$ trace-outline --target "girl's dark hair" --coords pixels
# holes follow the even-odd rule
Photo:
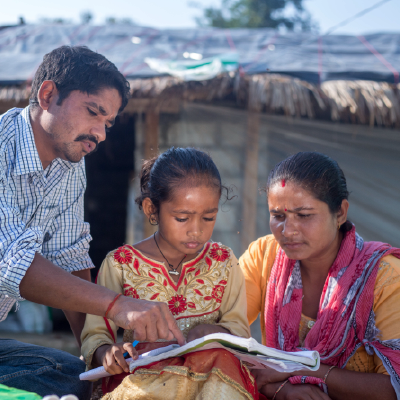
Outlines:
[[[267,196],[271,187],[278,183],[282,185],[282,181],[286,183],[291,182],[310,192],[315,198],[326,203],[332,214],[338,212],[344,199],[348,199],[349,195],[347,188],[346,179],[342,170],[336,161],[325,155],[317,152],[300,152],[289,157],[277,164],[269,174],[266,190]],[[341,226],[341,230],[344,232],[351,230],[352,224],[348,221]]]
[[[30,100],[30,105],[34,108],[38,106],[38,92],[42,84],[46,80],[52,80],[55,84],[59,93],[58,105],[61,105],[64,99],[74,90],[89,94],[96,94],[101,90],[107,88],[114,88],[119,92],[122,102],[119,112],[123,110],[128,103],[130,87],[129,83],[113,63],[112,63],[102,55],[92,51],[84,46],[60,46],[44,56],[43,61],[38,68],[33,79]]]
[[[222,185],[220,174],[215,164],[209,155],[204,152],[194,148],[177,148],[171,147],[170,149],[156,157],[144,161],[142,167],[140,174],[140,184],[141,194],[135,200],[141,210],[143,200],[148,197],[156,208],[158,212],[161,203],[168,201],[172,198],[173,192],[176,188],[185,186],[194,187],[204,184],[213,186],[218,190],[221,196],[223,189],[229,191],[226,187]]]

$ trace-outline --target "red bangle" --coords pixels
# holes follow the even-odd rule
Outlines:
[[[105,314],[105,318],[108,318],[108,314],[111,310],[115,303],[122,294],[120,293],[116,295],[113,300],[109,305]]]

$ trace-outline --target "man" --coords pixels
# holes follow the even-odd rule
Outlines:
[[[99,143],[105,140],[107,131],[128,102],[129,84],[115,66],[104,57],[84,47],[61,46],[46,55],[33,80],[29,107],[22,109],[12,109],[0,116],[0,322],[4,319],[15,303],[24,299],[64,310],[79,343],[86,313],[107,317],[121,327],[134,330],[135,339],[151,341],[176,338],[181,345],[184,339],[166,305],[120,296],[110,290],[90,283],[90,269],[93,265],[88,255],[90,236],[88,224],[83,221],[83,199],[86,183],[83,157],[95,151]],[[79,374],[84,371],[84,363],[78,359],[60,351],[25,344],[12,340],[0,340],[0,384],[35,392],[40,395],[55,394],[60,396],[71,393],[77,395],[80,400],[90,398],[90,384],[79,381]]]

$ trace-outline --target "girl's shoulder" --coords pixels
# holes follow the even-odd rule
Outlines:
[[[236,258],[231,248],[219,242],[215,242],[211,241],[207,243],[206,248],[203,257],[208,258],[216,262],[224,262],[232,261],[232,259],[236,260]]]

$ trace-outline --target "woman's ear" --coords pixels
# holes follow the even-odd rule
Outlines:
[[[338,223],[340,226],[346,222],[347,220],[347,216],[349,207],[349,203],[347,199],[344,199],[342,202],[341,206],[337,214],[338,222]]]
[[[156,208],[152,202],[150,198],[146,197],[142,202],[142,208],[144,213],[149,220],[152,219],[156,218],[157,220],[158,213]]]

